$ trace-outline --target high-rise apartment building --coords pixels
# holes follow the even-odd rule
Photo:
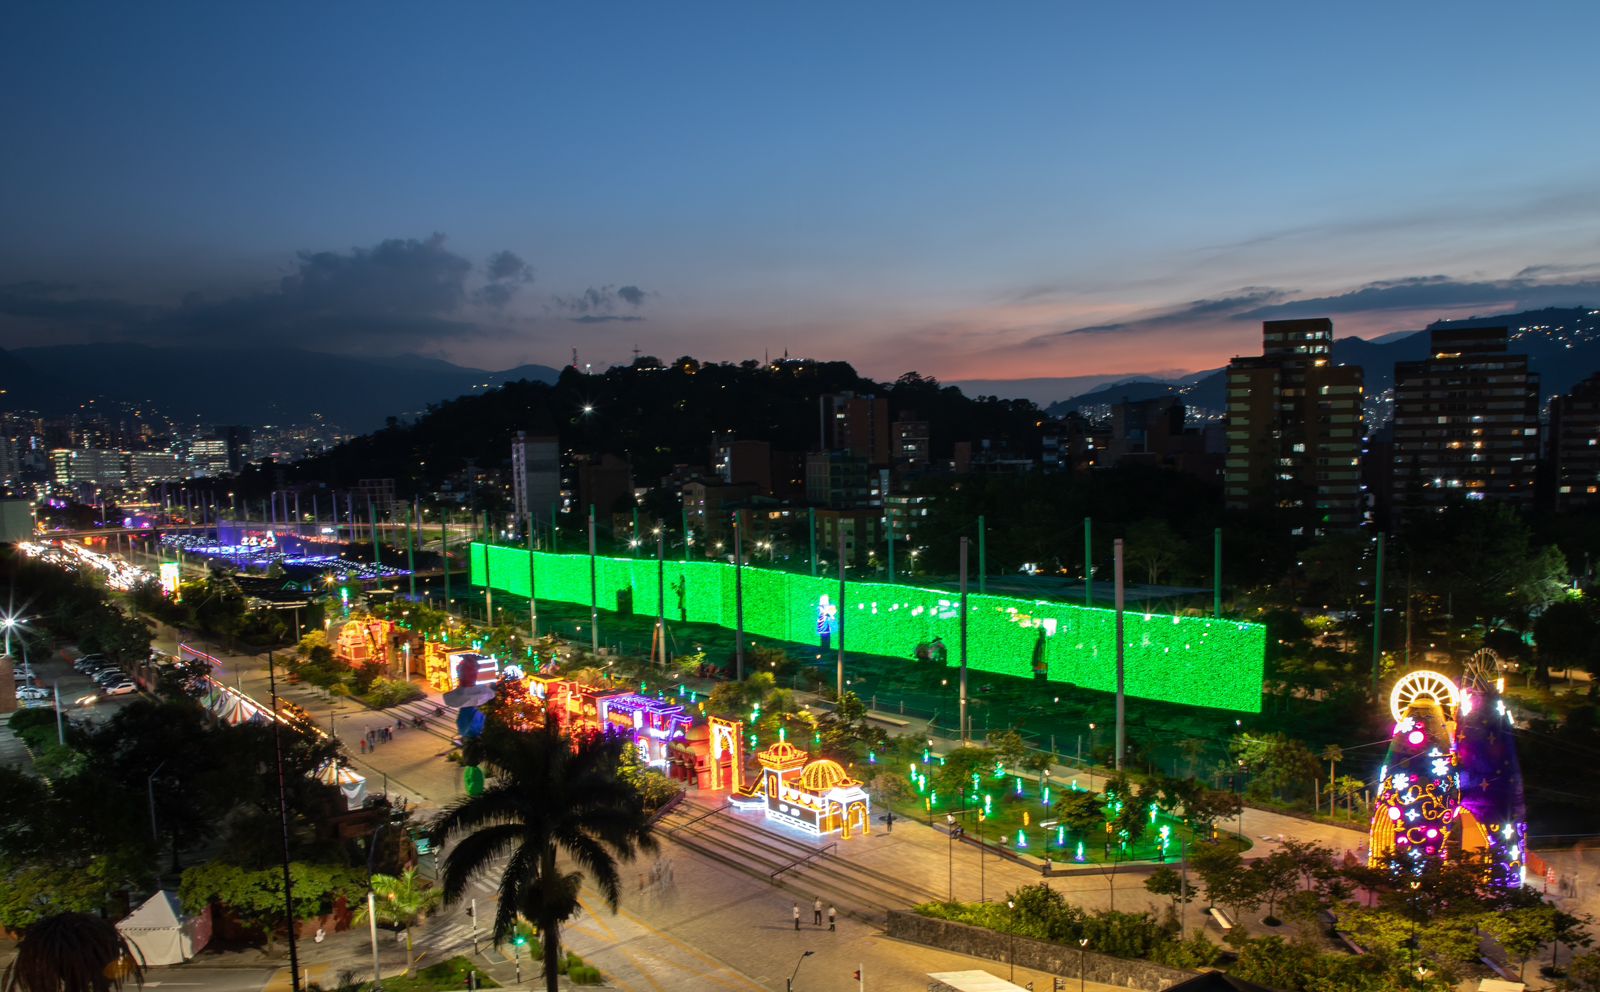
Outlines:
[[[1551,464],[1549,478],[1554,498],[1544,501],[1561,510],[1584,506],[1600,505],[1600,374],[1596,374],[1574,386],[1568,394],[1552,398],[1550,414],[1550,434],[1546,451]]]
[[[1364,509],[1360,478],[1362,432],[1363,371],[1360,367],[1332,365],[1332,322],[1324,318],[1264,322],[1262,356],[1234,358],[1227,370],[1227,453],[1224,471],[1225,497],[1229,508],[1269,507],[1304,511],[1313,530],[1351,528],[1361,523]]]
[[[1508,354],[1508,333],[1505,327],[1433,328],[1429,358],[1396,364],[1393,427],[1393,498],[1395,511],[1440,505],[1457,500],[1495,500],[1522,503],[1532,500],[1539,447],[1539,376],[1529,371],[1527,355]]]
[[[892,462],[891,439],[888,398],[869,395],[859,396],[849,392],[821,397],[825,443],[827,447],[863,459],[871,465],[886,465]]]
[[[524,432],[518,431],[512,443],[512,473],[514,509],[518,528],[526,528],[530,512],[537,521],[548,526],[562,499],[562,486],[559,439],[552,437],[530,437]]]

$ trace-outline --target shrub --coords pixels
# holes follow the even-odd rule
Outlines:
[[[421,698],[424,694],[422,690],[410,682],[385,676],[379,676],[372,680],[369,688],[362,698],[370,706],[380,709],[389,707]]]

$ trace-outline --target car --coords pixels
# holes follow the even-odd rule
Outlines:
[[[102,687],[106,695],[120,695],[129,694],[137,691],[137,685],[131,681],[123,681]]]
[[[78,697],[75,701],[76,705],[83,706],[91,706],[96,704],[100,698],[96,693]]]
[[[110,683],[125,680],[128,676],[119,669],[112,668],[103,670],[97,673],[93,677],[93,681],[97,684],[103,686]]]
[[[51,692],[45,689],[36,687],[25,687],[17,690],[17,698],[23,700],[39,700],[51,698]]]

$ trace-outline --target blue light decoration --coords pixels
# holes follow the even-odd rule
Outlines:
[[[1476,852],[1487,861],[1489,884],[1512,889],[1524,883],[1526,867],[1526,818],[1522,776],[1515,742],[1512,716],[1500,694],[1498,681],[1464,691],[1458,728],[1459,774],[1463,848],[1470,853]]]

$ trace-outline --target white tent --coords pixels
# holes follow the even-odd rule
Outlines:
[[[345,798],[348,811],[362,808],[365,802],[367,790],[365,778],[348,767],[330,761],[323,764],[316,774],[317,780],[328,785],[337,786]]]
[[[146,966],[181,964],[192,957],[194,952],[191,931],[180,916],[178,900],[172,892],[159,891],[118,924],[117,929],[137,950]]]

